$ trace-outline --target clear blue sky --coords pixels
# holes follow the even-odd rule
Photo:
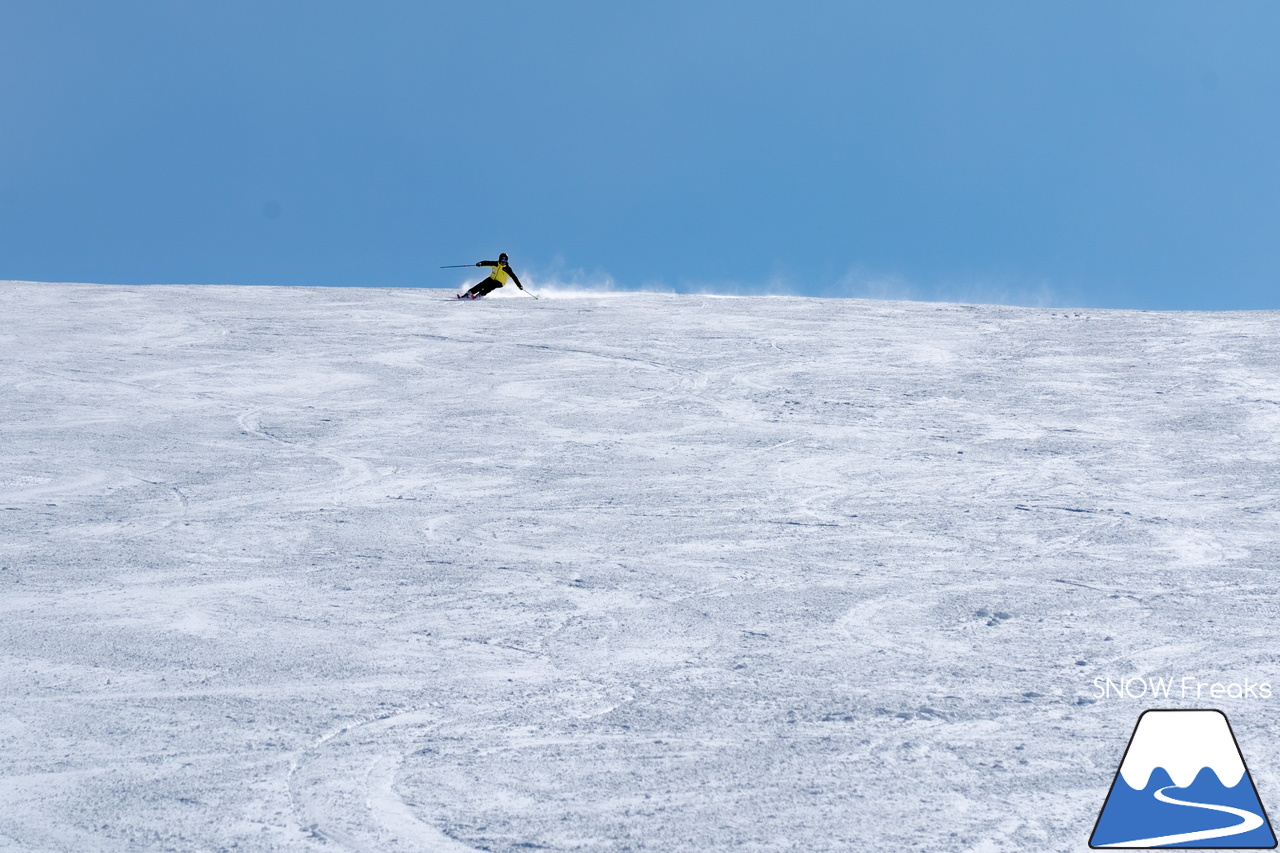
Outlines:
[[[770,288],[817,295],[879,294],[1143,308],[1280,308],[1280,4],[1273,2],[980,2],[482,2],[239,2],[0,0],[0,279],[453,287],[459,276],[435,267],[509,253],[517,272],[532,279],[611,277],[618,287],[751,291]]]

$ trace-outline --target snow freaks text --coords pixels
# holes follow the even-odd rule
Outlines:
[[[1191,676],[1185,676],[1180,678],[1168,677],[1135,676],[1126,678],[1100,677],[1093,679],[1094,699],[1118,698],[1127,699],[1181,698],[1188,699],[1272,699],[1272,685],[1265,681],[1254,681],[1246,677],[1238,681],[1213,681]]]

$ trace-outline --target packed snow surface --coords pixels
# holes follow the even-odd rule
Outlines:
[[[1157,676],[1208,682],[1280,681],[1276,633],[1280,511],[1280,315],[1113,312],[839,300],[567,294],[461,302],[438,290],[4,285],[0,298],[0,849],[20,851],[579,851],[1083,850],[1140,711],[1150,707],[1220,707],[1228,713],[1264,803],[1280,808],[1280,723],[1274,699],[1100,696],[1094,679]]]

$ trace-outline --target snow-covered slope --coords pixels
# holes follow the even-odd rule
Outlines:
[[[1280,549],[1280,315],[1104,312],[832,300],[564,294],[459,304],[450,291],[0,284],[0,850],[930,850],[1083,850],[1138,713],[1148,707],[1222,707],[1230,714],[1264,802],[1274,798],[1280,723],[1272,700],[1097,700],[1094,678],[1139,675],[1276,681],[1276,567]]]

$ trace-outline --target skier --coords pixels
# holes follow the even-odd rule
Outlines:
[[[468,298],[475,299],[484,296],[494,290],[503,287],[509,277],[521,291],[525,291],[523,286],[508,264],[508,255],[501,252],[497,261],[488,260],[477,262],[476,267],[489,267],[494,268],[488,278],[470,288],[465,294],[458,294],[457,298]]]

